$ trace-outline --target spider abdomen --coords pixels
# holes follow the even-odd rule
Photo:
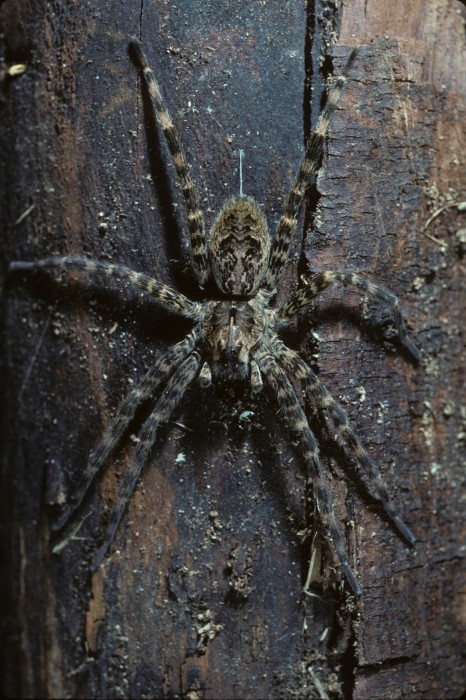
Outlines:
[[[268,262],[270,250],[270,238],[266,219],[254,199],[244,196],[239,196],[228,200],[217,217],[211,229],[209,249],[212,272],[219,290],[226,294],[236,296],[247,296],[254,293],[258,288],[264,276]]]

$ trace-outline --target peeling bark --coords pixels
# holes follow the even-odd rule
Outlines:
[[[448,205],[423,231],[430,216],[444,206],[466,200],[464,124],[466,108],[464,6],[454,0],[403,3],[360,0],[336,9],[333,4],[211,2],[83,3],[6,1],[0,7],[6,65],[26,64],[25,74],[5,77],[1,98],[4,262],[68,253],[116,261],[158,276],[190,296],[196,294],[183,237],[184,213],[163,142],[157,136],[136,71],[126,51],[130,34],[140,35],[188,151],[208,224],[226,197],[238,190],[238,148],[246,150],[244,188],[262,204],[273,229],[302,153],[302,130],[307,131],[328,74],[339,71],[351,47],[361,48],[329,136],[324,166],[304,216],[303,247],[299,241],[281,295],[294,288],[301,272],[341,268],[360,272],[398,294],[424,358],[420,369],[397,347],[386,310],[365,304],[352,291],[336,289],[317,302],[311,330],[306,322],[287,339],[300,349],[347,411],[363,442],[380,465],[389,488],[419,542],[408,549],[357,486],[345,477],[348,465],[321,425],[322,455],[331,475],[337,516],[347,527],[348,547],[365,592],[358,602],[348,595],[326,545],[317,538],[312,596],[302,594],[312,548],[300,534],[313,524],[300,462],[268,399],[253,400],[231,389],[193,390],[160,439],[104,564],[91,576],[87,566],[100,543],[106,514],[131,453],[131,439],[124,441],[82,513],[83,524],[73,541],[56,556],[51,553],[49,528],[76,485],[89,454],[132,384],[163,349],[187,333],[184,324],[120,291],[89,286],[73,275],[60,283],[44,275],[10,279],[4,283],[4,374],[2,527],[3,577],[2,691],[7,696],[27,697],[356,698],[460,698],[464,690],[464,499],[465,405],[464,212]]]

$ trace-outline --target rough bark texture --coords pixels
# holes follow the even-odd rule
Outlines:
[[[337,289],[318,303],[313,321],[289,336],[291,345],[309,333],[301,348],[334,395],[339,398],[384,475],[418,542],[408,549],[371,504],[343,475],[348,465],[322,428],[322,455],[331,475],[338,518],[347,525],[348,547],[365,592],[358,602],[346,593],[325,542],[315,542],[319,554],[312,596],[303,596],[311,545],[300,534],[312,524],[300,462],[267,397],[258,401],[222,387],[205,393],[195,387],[161,438],[103,566],[91,576],[87,566],[101,539],[105,516],[132,449],[126,439],[82,513],[86,518],[74,540],[58,555],[51,555],[50,526],[74,488],[89,454],[132,382],[141,376],[162,349],[185,335],[187,327],[119,290],[93,288],[72,275],[60,283],[45,275],[15,277],[4,284],[4,384],[2,494],[2,691],[9,697],[356,698],[460,698],[464,690],[465,580],[464,458],[466,437],[464,268],[466,213],[446,207],[423,232],[428,217],[442,206],[466,199],[465,155],[466,100],[464,6],[455,0],[396,1],[358,0],[339,7],[336,3],[195,1],[93,2],[5,0],[0,7],[6,65],[27,64],[22,77],[5,77],[1,96],[2,212],[5,262],[67,252],[116,261],[156,275],[192,295],[196,293],[188,269],[183,210],[163,145],[156,135],[127,46],[128,35],[140,35],[186,144],[208,222],[225,198],[238,190],[238,148],[246,150],[244,189],[262,203],[272,228],[301,157],[303,127],[309,129],[309,104],[318,105],[326,73],[339,70],[351,46],[362,47],[328,140],[328,156],[304,218],[304,245],[287,272],[284,295],[297,284],[297,270],[353,269],[397,292],[425,361],[417,368],[390,338],[391,322],[384,309],[359,304],[359,295]],[[320,65],[321,53],[333,58]]]

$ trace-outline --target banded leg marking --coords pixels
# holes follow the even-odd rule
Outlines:
[[[140,290],[154,298],[162,305],[169,310],[189,318],[196,317],[199,305],[189,299],[182,294],[154,278],[142,273],[137,272],[125,266],[86,258],[64,256],[66,257],[53,257],[31,262],[19,261],[10,263],[9,272],[22,271],[33,271],[48,268],[57,268],[63,270],[70,270],[100,275],[102,279],[109,278],[119,279]]]
[[[190,168],[186,154],[180,138],[164,102],[161,91],[153,72],[142,49],[140,42],[134,38],[130,44],[136,57],[138,64],[144,75],[155,116],[164,133],[180,183],[187,210],[188,224],[190,230],[193,265],[199,283],[202,287],[206,282],[209,275],[209,270],[205,229],[203,215],[200,209],[199,199],[196,188],[190,174]]]
[[[335,400],[318,377],[296,353],[285,346],[281,341],[277,341],[274,346],[278,360],[285,369],[300,381],[308,398],[318,407],[328,410],[330,416],[336,431],[335,439],[340,446],[351,453],[363,476],[367,478],[372,487],[373,495],[383,508],[387,515],[399,532],[410,544],[414,544],[415,537],[409,528],[402,520],[395,505],[389,495],[378,466],[371,458],[351,427],[346,413]]]
[[[373,299],[389,306],[393,313],[394,320],[400,341],[416,361],[420,362],[422,357],[420,352],[407,333],[406,325],[403,319],[398,298],[386,288],[375,284],[355,273],[343,271],[327,271],[316,274],[306,282],[305,286],[299,289],[277,312],[277,320],[286,323],[299,313],[327,288],[333,284],[340,283],[346,286],[352,286]]]
[[[333,117],[347,79],[348,74],[357,54],[357,49],[352,49],[342,74],[337,78],[326,105],[320,116],[316,127],[309,139],[297,176],[286,201],[283,214],[278,223],[275,238],[272,244],[268,270],[265,280],[265,287],[270,290],[274,290],[289,256],[289,250],[296,226],[298,214],[304,200],[306,191],[315,180],[323,154],[325,141],[330,123]]]
[[[140,437],[127,471],[124,475],[115,506],[112,512],[104,537],[104,542],[96,554],[91,564],[91,571],[96,571],[106,554],[114,538],[121,519],[146,463],[156,438],[158,427],[169,420],[188,387],[198,373],[201,360],[199,354],[195,351],[186,358],[167,382],[163,395],[158,399],[152,412],[143,425],[140,433]]]
[[[140,382],[131,390],[119,407],[116,417],[105,433],[101,441],[90,457],[89,461],[78,488],[74,504],[64,512],[58,520],[52,526],[52,531],[59,531],[71,520],[80,507],[99,472],[120,440],[133,419],[138,408],[153,395],[159,386],[176,368],[194,348],[197,338],[195,333],[191,332],[185,339],[166,352],[144,376]]]
[[[272,355],[265,355],[257,359],[264,378],[278,400],[281,415],[291,431],[296,433],[302,446],[304,459],[312,486],[316,505],[325,527],[333,543],[334,549],[350,586],[357,597],[363,592],[348,562],[346,546],[333,510],[331,494],[327,481],[324,470],[320,461],[318,443],[310,427],[295,391],[285,372]]]

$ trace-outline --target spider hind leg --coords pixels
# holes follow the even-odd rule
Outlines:
[[[272,244],[268,270],[265,279],[265,288],[273,290],[279,280],[288,259],[291,244],[297,223],[297,218],[305,197],[306,191],[315,181],[324,151],[324,145],[330,123],[334,115],[353,63],[357,55],[357,49],[353,47],[342,73],[336,79],[326,105],[320,116],[316,126],[307,143],[304,156],[285,204],[283,213],[278,223],[274,240]]]
[[[133,37],[130,42],[130,48],[144,76],[153,110],[157,120],[164,133],[169,148],[185,202],[191,241],[192,258],[193,266],[199,283],[202,288],[209,277],[210,271],[208,259],[204,220],[200,207],[199,196],[190,174],[190,167],[186,153],[177,130],[167,109],[159,86],[138,39]]]

